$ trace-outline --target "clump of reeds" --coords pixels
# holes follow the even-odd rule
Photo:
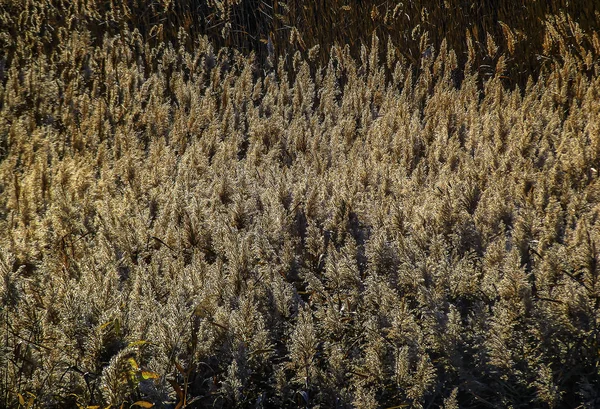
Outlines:
[[[356,25],[363,6],[317,2],[306,8],[297,3],[235,1],[153,3],[145,14],[138,3],[53,2],[9,1],[1,9],[0,110],[0,406],[11,407],[397,407],[594,407],[600,405],[598,340],[600,213],[599,39],[588,14],[567,14],[537,6],[526,11],[543,18],[543,38],[529,37],[532,49],[542,44],[536,69],[528,63],[523,14],[508,20],[509,2],[462,11],[413,2],[408,7],[370,7],[368,19]],[[275,51],[269,56],[238,30],[248,26]],[[413,25],[393,38],[383,34],[408,17]],[[300,51],[286,56],[281,51],[288,34]],[[193,26],[197,14],[223,27]],[[482,27],[469,26],[470,16],[483,13]],[[456,25],[433,31],[450,16]],[[310,28],[307,22],[318,15],[324,23]],[[260,14],[273,17],[264,26]],[[341,41],[342,30],[354,41]]]

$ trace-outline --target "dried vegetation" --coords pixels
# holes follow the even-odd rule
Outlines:
[[[538,15],[531,30],[508,19],[509,1],[476,11],[496,10],[476,35],[468,24],[469,12],[443,12],[415,1],[406,10],[389,6],[385,13],[374,5],[365,26],[341,24],[356,21],[362,12],[340,2],[314,2],[313,8],[282,2],[261,2],[254,8],[271,19],[262,22],[249,11],[253,1],[151,2],[147,9],[136,2],[3,0],[0,11],[0,406],[9,407],[301,407],[360,408],[395,407],[494,408],[498,407],[600,407],[600,61],[599,16],[591,1],[576,18],[556,10],[527,10]],[[430,26],[414,21],[394,37],[376,19],[410,17],[416,9]],[[331,31],[316,28],[307,36],[310,15],[328,19]],[[298,52],[283,53],[283,35]],[[338,37],[342,27],[353,41],[347,45]],[[451,21],[459,28],[430,31]],[[223,25],[216,35],[210,20]]]

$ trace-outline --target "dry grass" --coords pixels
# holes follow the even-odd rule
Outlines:
[[[0,407],[145,407],[338,407],[598,407],[600,377],[600,264],[600,41],[589,16],[598,16],[593,9],[568,17],[566,5],[540,21],[542,50],[534,68],[520,53],[527,52],[519,22],[504,20],[504,25],[469,28],[467,17],[429,10],[427,27],[411,19],[416,49],[396,38],[381,42],[371,29],[384,10],[375,10],[363,27],[352,24],[363,11],[322,2],[307,10],[292,2],[272,28],[240,12],[254,2],[225,2],[218,21],[246,19],[258,37],[291,17],[306,49],[293,55],[262,55],[249,38],[230,39],[229,48],[205,26],[206,37],[191,36],[192,2],[153,2],[145,15],[136,1],[115,7],[104,2],[4,1],[0,11],[0,133]],[[340,22],[326,20],[308,35],[306,22],[318,15],[333,18],[322,10],[347,14],[349,46],[331,45],[340,31],[317,31],[327,23],[338,30]],[[216,13],[220,2],[207,1],[193,9]],[[435,33],[430,28],[445,21],[447,14],[456,25]],[[426,6],[412,1],[409,17]],[[507,1],[495,9],[502,21]],[[484,3],[475,15],[492,7]]]

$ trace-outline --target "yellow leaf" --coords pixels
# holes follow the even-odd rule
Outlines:
[[[18,394],[18,398],[20,405],[25,405],[25,401],[23,396],[19,393]]]
[[[146,401],[138,401],[134,403],[133,402],[132,406],[138,406],[144,408],[151,408],[155,405],[153,403]]]
[[[149,342],[145,340],[140,340],[136,341],[129,343],[128,347],[137,347],[142,346],[148,344],[149,344]]]
[[[99,328],[101,330],[103,330],[109,327],[113,322],[114,321],[109,321],[107,322],[106,322],[100,325]]]
[[[161,376],[159,374],[149,371],[143,371],[142,370],[141,375],[144,380],[151,379],[157,379]]]
[[[138,365],[134,358],[132,357],[131,357],[127,360],[130,365],[132,369],[137,370],[139,369]]]

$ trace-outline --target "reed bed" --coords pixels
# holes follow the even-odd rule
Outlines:
[[[312,2],[310,7],[291,1],[121,2],[1,1],[0,7],[0,406],[20,408],[218,407],[442,408],[600,407],[600,59],[598,16],[592,2],[576,10],[569,4],[537,2],[514,14],[514,1],[482,2],[478,8],[435,8],[429,2],[383,3]],[[472,26],[473,16],[483,16],[480,26]]]

